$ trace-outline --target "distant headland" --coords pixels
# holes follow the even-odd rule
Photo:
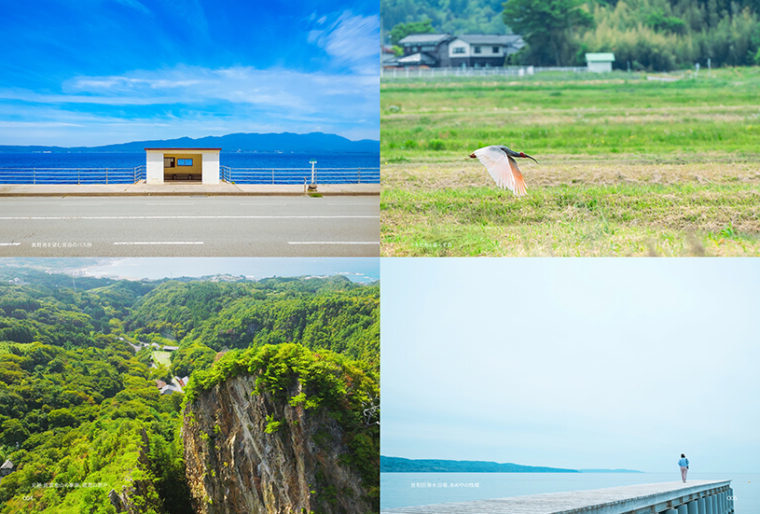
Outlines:
[[[640,471],[623,469],[573,469],[523,465],[511,463],[500,463],[485,461],[465,461],[430,459],[410,459],[395,457],[380,456],[380,462],[381,472],[422,472],[461,473],[465,472],[484,473],[492,472],[497,473],[531,473],[535,472],[558,473],[640,473]]]
[[[11,153],[45,152],[56,153],[143,152],[146,147],[176,147],[221,148],[223,152],[286,152],[291,153],[316,152],[323,153],[339,152],[362,153],[379,153],[379,141],[366,139],[353,141],[339,135],[316,132],[305,134],[285,133],[237,133],[220,136],[210,136],[199,138],[184,137],[173,139],[137,141],[110,145],[90,147],[20,146],[0,145],[0,152]]]

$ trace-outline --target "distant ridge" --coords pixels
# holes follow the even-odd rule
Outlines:
[[[522,465],[511,463],[499,463],[487,461],[465,461],[430,459],[410,459],[395,457],[380,456],[380,462],[381,472],[437,472],[452,473],[473,472],[478,473],[491,472],[498,473],[521,472],[583,473],[641,473],[640,471],[624,469],[572,469]]]
[[[493,472],[497,473],[514,472],[547,472],[578,473],[578,470],[570,469],[522,465],[511,463],[500,463],[484,461],[464,461],[429,459],[416,460],[394,457],[380,456],[380,463],[381,472]]]
[[[290,153],[321,152],[379,153],[379,141],[366,139],[353,141],[339,135],[316,132],[305,134],[285,133],[237,133],[220,136],[210,136],[199,138],[184,137],[175,139],[138,141],[119,144],[90,147],[30,146],[20,146],[0,145],[0,152],[12,153],[29,152],[68,152],[72,153],[95,152],[142,152],[147,147],[207,147],[222,148],[222,152],[286,152]]]

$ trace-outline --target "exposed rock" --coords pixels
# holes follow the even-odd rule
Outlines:
[[[349,449],[343,429],[326,408],[304,408],[302,403],[286,401],[302,392],[302,382],[296,379],[284,393],[276,396],[269,392],[254,393],[256,386],[254,375],[245,374],[223,381],[204,391],[198,392],[194,400],[186,405],[182,434],[185,450],[186,473],[197,511],[203,513],[294,513],[309,512],[332,513],[363,513],[375,511],[359,473],[348,464]]]

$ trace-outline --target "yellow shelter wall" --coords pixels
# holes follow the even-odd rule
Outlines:
[[[164,172],[165,176],[170,176],[173,174],[182,175],[191,174],[200,176],[202,173],[202,154],[185,154],[165,153],[164,158],[174,157],[176,163],[181,159],[192,159],[193,163],[192,166],[181,166],[177,165],[172,168],[168,167],[164,167]]]

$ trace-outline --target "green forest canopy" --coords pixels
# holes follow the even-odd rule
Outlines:
[[[400,24],[429,20],[436,31],[452,34],[483,33],[495,34],[513,32],[523,36],[528,45],[511,60],[516,63],[551,66],[558,65],[585,65],[585,52],[614,52],[616,59],[615,68],[622,69],[670,70],[693,66],[697,61],[705,65],[709,58],[712,66],[760,64],[760,0],[595,0],[508,0],[504,3],[490,0],[381,0],[382,27],[386,34]]]
[[[217,378],[212,366],[219,352],[263,349],[290,343],[290,347],[341,355],[340,362],[376,385],[379,365],[379,285],[358,285],[343,277],[315,278],[276,278],[257,281],[168,280],[140,281],[77,278],[4,268],[0,276],[0,461],[10,458],[17,470],[0,481],[0,512],[46,511],[116,512],[108,497],[109,491],[124,492],[141,512],[186,512],[190,509],[178,434],[181,416],[181,395],[160,395],[154,379],[173,374],[184,376],[203,368]],[[135,351],[130,343],[173,342],[181,348],[172,353],[172,370],[149,368],[150,350]],[[79,484],[79,487],[53,487],[49,484]]]

